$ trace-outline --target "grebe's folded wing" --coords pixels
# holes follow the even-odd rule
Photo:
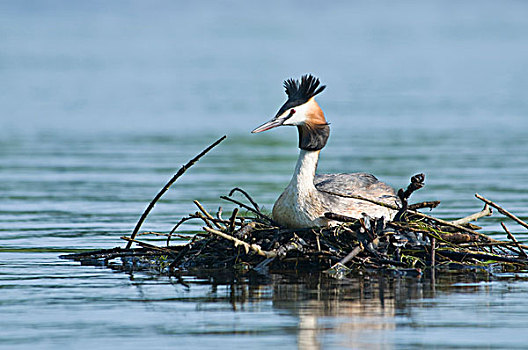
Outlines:
[[[366,173],[340,173],[336,174],[328,174],[316,175],[314,181],[315,186],[318,190],[348,195],[355,195],[364,196],[370,198],[398,198],[393,188],[385,183],[378,180],[374,175]]]

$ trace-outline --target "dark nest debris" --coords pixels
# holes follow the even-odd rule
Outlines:
[[[424,174],[414,175],[408,188],[397,192],[403,204],[399,208],[360,197],[354,197],[392,208],[398,211],[393,221],[386,222],[382,219],[373,219],[365,215],[358,220],[335,213],[327,213],[326,217],[341,223],[331,227],[291,229],[280,227],[269,217],[245,191],[235,188],[227,195],[220,198],[235,205],[228,218],[223,216],[221,207],[213,216],[197,201],[193,201],[199,210],[183,218],[167,233],[147,232],[139,233],[140,226],[157,201],[180,176],[201,157],[226,137],[222,137],[184,166],[177,173],[152,201],[143,214],[131,236],[121,238],[129,242],[126,247],[66,255],[61,257],[78,261],[84,264],[110,265],[117,258],[121,258],[120,268],[137,270],[146,269],[164,273],[193,269],[229,269],[237,271],[255,271],[259,272],[293,270],[325,271],[335,277],[340,277],[352,272],[388,271],[402,275],[419,275],[424,268],[432,268],[436,270],[470,269],[491,267],[505,271],[525,270],[528,266],[528,257],[525,252],[528,247],[518,242],[502,222],[509,241],[501,241],[476,231],[481,228],[470,222],[492,214],[491,207],[528,229],[528,224],[495,203],[477,194],[476,197],[486,203],[482,211],[456,221],[447,221],[422,213],[418,209],[431,209],[439,205],[438,201],[407,204],[409,196],[424,185]],[[176,233],[181,224],[190,220],[200,220],[204,230],[194,234]],[[245,196],[244,203],[231,197],[237,192]],[[184,244],[173,244],[174,238],[189,240]],[[131,248],[134,243],[141,248]],[[139,238],[149,237],[148,242]]]

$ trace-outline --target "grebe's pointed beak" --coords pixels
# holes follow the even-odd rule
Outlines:
[[[257,133],[261,132],[280,126],[284,123],[285,119],[276,117],[271,120],[263,124],[252,131],[252,133]]]

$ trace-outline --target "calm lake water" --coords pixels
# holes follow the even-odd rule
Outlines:
[[[528,212],[528,3],[517,1],[493,2],[377,2],[373,3],[273,1],[255,5],[240,1],[190,3],[162,1],[25,2],[1,1],[0,10],[0,347],[8,349],[196,348],[243,347],[260,349],[422,348],[525,349],[528,341],[528,284],[525,274],[486,274],[438,277],[434,284],[429,278],[356,277],[338,282],[319,275],[223,276],[196,273],[184,276],[185,286],[172,278],[145,273],[123,273],[58,259],[59,254],[125,245],[118,237],[129,234],[146,205],[180,166],[221,135],[229,138],[192,168],[161,200],[142,229],[166,232],[182,217],[195,210],[191,201],[198,198],[209,210],[232,207],[217,198],[237,186],[245,189],[268,210],[288,182],[297,157],[297,134],[292,127],[252,136],[250,130],[273,116],[284,100],[282,81],[311,71],[329,86],[318,100],[331,123],[332,136],[322,155],[319,172],[368,171],[397,188],[406,186],[411,175],[425,171],[427,186],[413,196],[413,200],[442,200],[434,213],[443,218],[461,217],[480,210],[483,205],[472,196],[478,192],[527,220]],[[527,231],[496,214],[479,222],[485,232],[500,232],[503,220],[521,241],[528,242]],[[181,232],[200,230],[199,224],[190,222]]]

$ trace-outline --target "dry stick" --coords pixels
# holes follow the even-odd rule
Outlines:
[[[408,209],[415,210],[424,208],[428,208],[432,209],[437,207],[441,202],[439,201],[424,201],[426,202],[421,202],[409,205],[408,208]]]
[[[472,242],[458,243],[457,245],[461,247],[486,247],[503,246],[508,248],[515,244],[511,242],[501,241],[497,241],[495,242],[487,242],[489,243],[483,242]]]
[[[316,238],[316,242],[318,250],[318,252],[321,252],[321,248],[320,239],[319,237],[321,233],[321,231],[320,231],[315,234]]]
[[[146,232],[142,232],[138,233],[139,236],[146,235],[152,235],[161,236],[165,236],[165,237],[169,235],[165,233],[156,232],[152,231],[144,231]]]
[[[270,222],[272,222],[271,218],[252,208],[248,206],[243,203],[229,197],[225,196],[220,196],[220,198],[234,203],[238,205],[243,208],[252,212],[258,216],[267,220]]]
[[[142,232],[138,233],[138,236],[149,235],[161,236],[165,237],[169,237],[169,234],[165,233],[154,232],[152,231],[148,231],[146,232]],[[181,238],[188,239],[191,238],[187,235],[176,234],[172,233],[171,236]]]
[[[235,223],[237,215],[239,211],[238,207],[237,209],[236,207],[233,211],[231,216],[229,222],[228,228],[230,232],[233,232],[235,228]]]
[[[500,250],[501,250],[503,255],[493,254],[488,254],[488,253],[477,250],[468,249],[461,251],[454,251],[447,249],[449,248],[444,247],[444,249],[437,249],[437,255],[441,252],[451,252],[459,254],[476,255],[481,255],[483,254],[489,256],[487,257],[504,258],[503,254],[504,255],[510,256],[510,253],[505,250],[502,246],[498,245],[494,246]],[[508,259],[523,260],[520,258],[515,258],[505,257]],[[512,249],[511,247],[506,247],[509,249],[517,253],[517,252]],[[525,259],[525,263],[523,264],[527,264],[528,260]],[[507,260],[502,260],[505,261]]]
[[[114,249],[109,249],[94,251],[87,252],[83,254],[72,254],[61,257],[65,258],[77,260],[83,259],[83,257],[88,257],[94,259],[102,259],[109,260],[120,257],[138,257],[153,256],[157,256],[160,254],[154,251],[147,248],[139,248],[127,250],[123,248],[112,248]],[[177,251],[174,252],[177,253]]]
[[[127,244],[126,249],[130,249],[131,246],[141,226],[150,212],[153,208],[156,203],[175,181],[180,177],[203,156],[220,143],[228,137],[224,135],[208,147],[201,152],[187,163],[181,167],[178,171],[169,181],[159,192],[150,203],[146,209],[143,213],[135,227],[133,232],[130,237],[131,239]]]
[[[425,186],[425,174],[422,173],[411,176],[410,183],[405,190],[401,189],[398,190],[397,194],[402,204],[396,215],[394,217],[394,221],[401,221],[405,222],[407,221],[404,215],[408,210],[408,201],[411,195],[416,191],[420,189]]]
[[[165,245],[169,246],[170,240],[173,234],[178,228],[181,224],[187,221],[192,219],[196,219],[196,217],[192,216],[188,216],[190,217],[185,217],[180,220],[172,229],[169,233],[168,237],[167,238],[167,244]]]
[[[158,247],[158,246],[147,243],[140,241],[124,236],[120,237],[120,238],[129,242],[138,244],[144,248],[147,248],[162,251],[167,253],[173,255],[176,253],[170,249],[162,247]]]
[[[344,266],[351,260],[364,250],[364,248],[362,244],[361,244],[357,246],[348,254],[341,260],[328,269],[327,271],[334,269],[341,265]],[[376,245],[379,243],[379,238],[376,238],[370,242]]]
[[[511,242],[511,245],[507,246],[503,246],[509,250],[510,251],[505,251],[503,248],[501,251],[506,254],[510,254],[512,252],[516,254],[520,257],[522,257],[526,258],[523,253],[525,252],[521,249],[517,248],[514,242]],[[511,234],[504,225],[503,228],[506,232]],[[501,224],[502,225],[503,225],[502,221]],[[497,248],[501,248],[503,247],[499,247]]]
[[[195,215],[191,214],[190,216],[182,218],[172,229],[169,233],[168,235],[167,242],[167,246],[169,246],[170,240],[172,236],[177,236],[183,238],[192,238],[187,236],[179,235],[174,235],[174,233],[178,228],[180,225],[189,220],[195,219],[199,219],[203,220],[203,218],[198,215]],[[229,221],[225,220],[214,219],[214,222],[218,222],[226,224],[227,224],[231,223]],[[240,225],[242,224],[235,223],[235,225]]]
[[[191,238],[193,238],[191,236],[187,234],[188,235],[182,234],[174,234],[173,232],[172,237],[176,237],[177,238],[189,240]]]
[[[358,221],[358,219],[344,215],[331,212],[327,212],[323,215],[328,219],[343,222],[354,222]]]
[[[496,241],[486,235],[470,229],[460,225],[454,224],[448,221],[436,218],[420,212],[412,210],[407,210],[412,214],[437,222],[446,226],[450,226],[469,233],[479,236],[488,241]],[[321,191],[333,195],[346,198],[350,198],[367,201],[390,209],[397,210],[401,209],[396,206],[364,197],[355,195],[348,195],[336,193],[328,191]]]
[[[214,225],[219,229],[226,229],[217,223],[215,218],[208,212],[207,211],[197,200],[192,201],[206,217],[213,222]]]
[[[495,208],[502,214],[512,219],[518,223],[526,228],[528,228],[528,224],[513,214],[509,212],[495,203],[483,197],[478,194],[475,194],[475,197],[481,200],[491,206]]]
[[[470,258],[482,261],[484,260],[488,260],[505,262],[516,263],[521,264],[526,266],[528,263],[527,259],[512,258],[504,256],[494,255],[483,253],[477,252],[479,253],[467,252],[460,252],[445,250],[438,250],[437,253],[439,256],[443,256],[448,258],[459,259],[463,260],[467,258]]]
[[[508,255],[512,252],[519,254],[519,252],[515,250],[510,246],[495,246],[495,248],[501,252],[495,254],[501,254]],[[508,250],[504,249],[507,248]]]
[[[229,224],[230,222],[229,220],[221,219],[222,220],[213,217],[212,219],[208,219],[209,221],[224,224]],[[189,218],[192,219],[200,218],[199,214],[200,215],[202,215],[198,212],[193,213],[195,214],[190,214]],[[241,223],[234,223],[237,225],[241,225]],[[242,220],[242,218],[237,218],[240,220]],[[226,228],[221,228],[224,229]],[[202,216],[203,218],[203,215]]]
[[[235,191],[237,191],[241,193],[249,200],[256,210],[260,212],[260,209],[258,205],[247,192],[237,187],[235,187],[230,191],[228,196],[231,197]]]
[[[219,236],[223,238],[231,241],[235,243],[235,247],[241,244],[245,249],[247,254],[250,249],[254,251],[258,254],[267,258],[273,258],[277,256],[277,253],[273,251],[265,251],[261,249],[258,245],[254,244],[250,244],[236,238],[232,236],[211,228],[203,227],[204,230],[208,232]]]
[[[336,265],[339,264],[345,265],[347,263],[361,252],[363,251],[363,249],[362,245],[358,245],[338,263]],[[335,266],[334,264],[334,266],[332,266],[332,268]]]
[[[231,222],[228,220],[223,219],[223,220],[214,219],[214,222],[216,222],[229,225]],[[239,217],[241,218],[237,218],[239,222],[234,222],[236,223],[234,224],[239,226],[243,224],[240,222],[243,218]],[[222,229],[226,229],[224,226]]]
[[[203,213],[197,212],[195,214],[196,217],[201,219],[208,227],[213,228],[212,224],[210,222],[207,217],[202,214]]]
[[[491,216],[493,211],[492,210],[488,205],[489,204],[485,204],[484,208],[479,212],[473,214],[463,218],[452,221],[450,221],[454,224],[461,225],[467,224],[469,223],[485,216]]]
[[[525,257],[523,258],[528,258],[528,256],[524,251],[519,243],[514,236],[507,228],[503,222],[501,222],[501,225],[504,230],[507,234],[509,239],[513,241],[513,242],[519,250],[521,256]]]

